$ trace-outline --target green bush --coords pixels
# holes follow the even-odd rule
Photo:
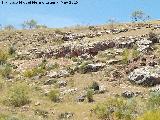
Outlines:
[[[90,88],[94,90],[95,92],[95,90],[99,90],[99,84],[98,83],[94,81],[91,86]]]
[[[0,115],[0,120],[20,120],[20,119],[16,117],[11,115],[1,114]],[[21,120],[22,120],[22,119],[21,118]]]
[[[59,96],[60,98],[60,94],[59,90],[51,90],[48,95],[49,99],[54,102],[59,102],[60,101]]]
[[[125,49],[122,54],[122,62],[125,64],[127,64],[129,60],[129,55],[130,53],[128,49]]]
[[[94,109],[93,109],[95,114],[101,119],[118,120],[130,120],[134,117],[133,115],[135,112],[136,107],[134,106],[137,104],[129,104],[128,101],[125,100],[121,98],[109,98],[106,102],[100,103],[96,105]]]
[[[44,67],[34,67],[36,68],[28,69],[23,73],[25,77],[26,77],[30,78],[35,76],[39,74],[44,74],[46,70],[44,69],[42,68]]]
[[[153,42],[154,43],[158,43],[159,41],[158,35],[152,32],[149,32],[149,40]]]
[[[91,63],[92,62],[87,62],[89,61],[85,62],[82,62],[79,66],[78,71],[83,74],[85,74],[86,73],[88,68],[87,69],[87,65]]]
[[[60,30],[61,29],[56,29],[55,32],[57,34],[63,35],[65,33]]]
[[[1,65],[0,68],[0,75],[4,78],[8,78],[12,71],[12,69],[10,65],[8,64],[3,64],[5,65]]]
[[[21,84],[17,83],[19,84],[15,85],[11,88],[10,89],[8,95],[7,102],[10,106],[11,105],[15,107],[19,107],[22,106],[26,104],[29,104],[30,100],[29,99],[28,90],[29,90],[27,85],[25,84],[19,83]]]
[[[0,64],[2,64],[6,63],[6,62],[8,58],[8,53],[3,50],[0,49]]]
[[[1,77],[0,80],[0,91],[4,86],[4,81]]]
[[[149,111],[145,113],[141,116],[136,119],[139,120],[159,120],[160,116],[160,110],[158,109],[159,110],[155,110]]]
[[[48,116],[48,112],[44,110],[38,109],[37,108],[34,112],[36,116],[37,115],[44,117],[42,118],[47,118]]]
[[[160,106],[160,92],[151,92],[148,100],[147,106],[151,109],[159,108]]]
[[[11,55],[15,54],[16,49],[12,46],[10,46],[8,51],[9,55]]]
[[[92,89],[88,89],[87,92],[87,98],[88,102],[93,102],[94,101],[93,98],[93,90]]]
[[[132,51],[132,58],[137,58],[139,56],[140,52],[138,50],[134,49]]]
[[[53,69],[58,69],[59,68],[59,64],[57,62],[54,64],[52,64],[46,67],[46,70],[49,71]]]

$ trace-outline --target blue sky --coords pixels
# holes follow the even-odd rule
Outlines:
[[[76,5],[64,5],[60,4],[54,5],[4,5],[0,4],[0,24],[5,25],[9,24],[13,24],[14,26],[19,27],[21,23],[26,20],[34,19],[40,24],[45,24],[50,27],[61,27],[77,25],[77,24],[81,25],[85,25],[102,24],[106,23],[108,19],[113,18],[120,22],[125,22],[130,21],[130,16],[133,11],[138,10],[142,10],[149,15],[154,19],[159,19],[160,17],[159,11],[160,9],[159,4],[160,6],[160,0],[77,0],[79,3]],[[47,0],[50,1],[65,1],[63,0]],[[8,0],[9,1],[17,1],[15,0]],[[40,0],[43,1],[48,1],[46,0]],[[23,0],[26,1],[30,1],[28,0]],[[7,1],[7,0],[3,0],[3,1]]]

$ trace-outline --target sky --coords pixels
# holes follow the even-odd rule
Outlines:
[[[65,27],[77,25],[94,25],[105,24],[108,20],[109,19],[116,19],[116,21],[121,22],[127,22],[132,21],[130,17],[132,12],[136,10],[141,10],[148,15],[150,15],[152,19],[159,19],[160,17],[159,11],[160,9],[159,4],[160,6],[160,0],[77,0],[79,4],[66,5],[62,4],[50,5],[18,5],[0,4],[0,22],[3,26],[10,24],[11,24],[19,28],[24,21],[34,19],[40,24],[44,24],[48,26],[49,27]],[[49,1],[67,1],[65,0],[48,0]],[[3,0],[4,1],[19,1],[17,0]],[[47,0],[35,0],[36,1],[42,1],[46,2]],[[22,0],[25,1],[31,1],[29,0]],[[70,0],[73,2],[76,0]],[[2,0],[0,2],[1,3]]]

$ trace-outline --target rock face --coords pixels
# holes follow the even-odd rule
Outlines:
[[[142,39],[136,42],[138,46],[138,51],[142,52],[145,51],[150,50],[151,49],[152,41],[146,39]]]
[[[148,66],[143,66],[145,67],[138,68],[134,70],[132,70],[134,71],[130,73],[128,77],[129,79],[129,81],[134,82],[132,83],[148,86],[152,86],[160,83],[160,67],[158,66],[154,67]]]
[[[85,59],[90,59],[92,55],[93,56],[97,55],[99,51],[102,51],[107,50],[111,48],[132,48],[136,45],[138,47],[137,49],[141,52],[149,50],[153,48],[151,46],[155,43],[159,42],[159,41],[158,37],[154,37],[152,34],[152,36],[148,38],[148,37],[144,35],[142,36],[131,36],[127,37],[123,36],[121,37],[117,37],[113,39],[106,39],[99,41],[86,41],[82,39],[86,36],[82,34],[77,35],[75,34],[66,34],[66,35],[59,37],[61,36],[57,36],[56,38],[61,40],[65,43],[61,43],[61,45],[48,45],[41,46],[42,42],[41,44],[32,46],[33,42],[31,45],[31,46],[24,50],[22,48],[16,51],[17,55],[17,59],[30,59],[39,58],[46,57],[44,58],[59,57],[67,57],[65,56],[72,57],[76,57],[80,56]],[[49,41],[48,40],[48,37],[46,41],[49,43],[52,41]],[[28,44],[30,43],[25,43]],[[84,43],[85,41],[85,45]]]

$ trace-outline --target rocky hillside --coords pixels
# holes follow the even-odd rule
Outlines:
[[[0,31],[0,73],[1,77],[0,82],[1,95],[0,102],[0,119],[5,120],[11,119],[22,120],[62,120],[66,119],[77,120],[102,120],[146,120],[145,116],[155,113],[155,116],[159,115],[160,111],[157,110],[160,106],[160,85],[160,21],[150,21],[152,22],[140,23],[115,24],[114,26],[106,25],[79,27],[81,26],[67,28],[55,29],[50,29],[46,28],[42,29],[26,30],[6,30]],[[146,110],[151,111],[148,114]],[[152,111],[156,109],[156,112]],[[152,120],[152,118],[147,119]]]

